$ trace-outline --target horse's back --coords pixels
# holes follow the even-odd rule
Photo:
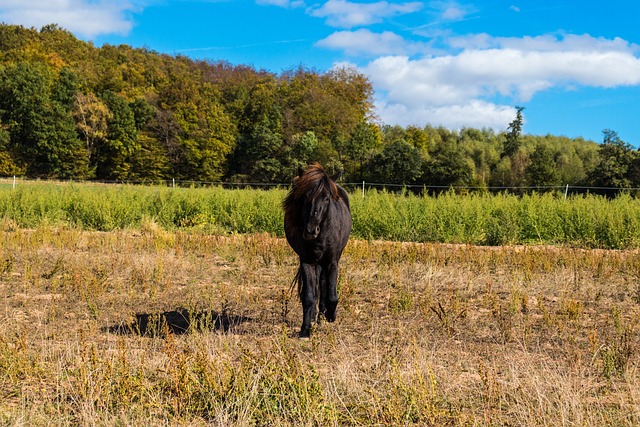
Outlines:
[[[349,213],[349,219],[351,222],[350,209],[350,202],[348,194],[344,188],[339,185],[337,185],[339,198],[341,200],[343,200]]]

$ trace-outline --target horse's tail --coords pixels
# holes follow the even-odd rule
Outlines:
[[[290,286],[289,293],[293,293],[294,286],[298,285],[297,286],[298,295],[300,295],[300,293],[302,289],[302,269],[303,268],[299,267],[293,280]]]

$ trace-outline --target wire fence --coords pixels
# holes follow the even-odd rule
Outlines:
[[[640,187],[608,187],[573,185],[568,184],[560,185],[534,186],[474,186],[383,183],[362,181],[363,182],[345,182],[339,184],[352,192],[361,192],[364,198],[366,191],[374,189],[397,192],[404,191],[423,194],[423,193],[436,194],[450,191],[464,193],[482,192],[524,194],[534,192],[550,192],[563,193],[566,198],[570,194],[580,194],[589,193],[609,195],[623,192],[640,193]],[[291,186],[291,182],[235,182],[213,181],[179,180],[86,180],[54,180],[38,179],[13,176],[15,177],[0,177],[0,187],[7,187],[16,188],[20,185],[39,184],[69,185],[76,184],[101,186],[118,185],[127,185],[154,186],[178,188],[190,188],[218,187],[230,189],[240,189],[247,188],[262,189],[281,188],[286,189]]]

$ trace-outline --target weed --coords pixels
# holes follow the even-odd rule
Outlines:
[[[483,362],[479,362],[477,370],[481,381],[481,397],[484,408],[484,417],[487,424],[492,425],[493,424],[494,412],[499,409],[499,403],[502,392],[496,374],[495,369],[488,366]]]
[[[9,274],[13,271],[13,267],[15,263],[15,257],[12,255],[8,255],[8,256],[0,260],[0,274]]]
[[[281,322],[286,325],[287,320],[290,310],[290,303],[292,292],[287,291],[283,289],[281,291],[279,302],[280,300],[280,310]]]
[[[508,342],[512,337],[512,332],[515,325],[515,317],[517,308],[513,304],[509,304],[509,302],[501,302],[495,294],[490,294],[490,309],[492,317],[496,324],[500,334],[499,338],[502,343]]]
[[[451,336],[455,334],[460,320],[465,318],[467,314],[467,309],[460,301],[456,292],[452,292],[444,306],[439,300],[436,305],[430,307],[430,310],[435,314],[447,336]]]
[[[559,314],[568,321],[577,322],[583,314],[584,310],[583,302],[579,300],[566,296],[560,300]]]
[[[394,293],[391,296],[388,303],[389,309],[392,313],[398,314],[407,312],[413,309],[414,304],[414,300],[413,295],[407,288],[401,287]]]
[[[599,349],[599,352],[602,364],[602,373],[609,381],[613,376],[624,374],[632,358],[638,351],[637,335],[632,327],[624,322],[621,312],[618,306],[614,306],[611,311],[611,315],[613,322],[613,331],[609,339],[604,342]]]

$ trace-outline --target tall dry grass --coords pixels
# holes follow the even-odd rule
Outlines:
[[[316,325],[309,341],[295,338],[301,317],[299,302],[288,290],[298,262],[283,240],[265,234],[218,236],[192,232],[168,231],[149,219],[141,229],[106,232],[46,227],[24,230],[4,221],[0,236],[0,425],[225,425],[247,426],[262,425],[451,425],[460,426],[639,425],[639,415],[638,334],[640,255],[634,251],[582,250],[568,247],[530,246],[489,248],[467,245],[351,241],[342,260],[337,323]]]

